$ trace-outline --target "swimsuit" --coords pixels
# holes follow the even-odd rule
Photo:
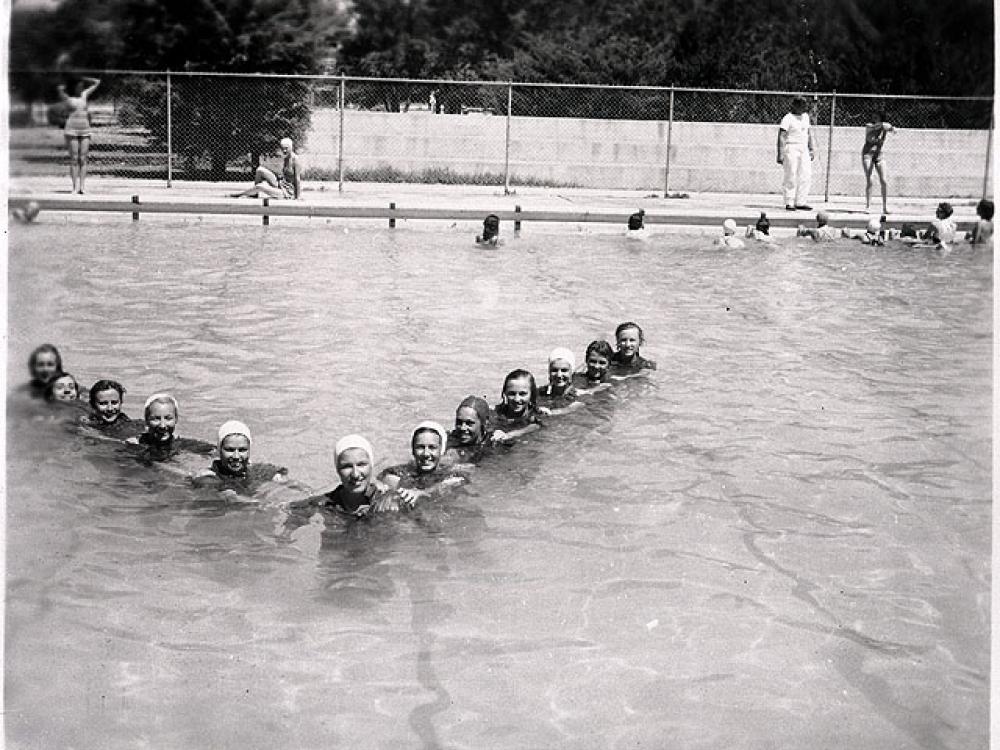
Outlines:
[[[876,163],[881,162],[882,156],[882,146],[884,142],[886,131],[881,123],[865,125],[865,141],[862,152],[862,156],[871,155]]]
[[[69,137],[88,138],[92,136],[86,96],[80,96],[78,97],[67,97],[66,100],[69,105],[71,110],[64,127],[64,134]]]

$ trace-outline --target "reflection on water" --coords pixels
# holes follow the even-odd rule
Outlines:
[[[476,249],[465,234],[335,228],[305,224],[262,228],[146,222],[134,226],[70,225],[84,261],[74,267],[46,263],[44,253],[68,228],[57,224],[11,228],[8,382],[21,383],[27,354],[41,340],[60,344],[68,367],[84,384],[112,375],[127,385],[126,411],[136,417],[147,394],[168,388],[181,399],[180,433],[209,440],[220,422],[238,416],[254,429],[254,456],[291,468],[294,478],[318,488],[332,483],[332,445],[347,431],[369,435],[380,467],[404,459],[409,426],[426,417],[447,421],[468,392],[496,400],[504,373],[525,364],[543,378],[546,352],[560,344],[578,351],[625,319],[639,319],[660,368],[652,379],[630,381],[479,468],[468,487],[414,512],[348,523],[317,515],[295,528],[278,507],[194,491],[177,475],[141,467],[115,446],[69,433],[60,414],[12,393],[8,400],[7,727],[11,747],[327,747],[745,747],[985,748],[988,684],[992,255],[794,244],[752,252],[699,249],[699,241],[675,237],[626,247],[617,237],[537,235],[512,240],[500,251]]]

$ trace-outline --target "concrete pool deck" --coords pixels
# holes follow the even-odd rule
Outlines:
[[[826,203],[820,197],[811,198],[812,211],[787,212],[778,193],[692,193],[687,197],[663,198],[662,191],[573,188],[516,187],[506,196],[501,186],[390,183],[346,183],[341,193],[336,182],[305,181],[300,202],[271,200],[271,220],[305,217],[349,219],[385,223],[391,202],[395,204],[399,219],[436,222],[459,220],[473,222],[492,212],[509,221],[519,206],[525,223],[593,223],[611,230],[633,212],[643,208],[648,225],[710,228],[713,232],[729,217],[740,226],[753,223],[765,211],[773,227],[786,230],[803,223],[813,227],[816,210],[829,211],[832,225],[862,228],[870,216],[879,216],[879,211],[866,212],[863,197],[834,196]],[[93,177],[88,180],[88,195],[81,196],[70,194],[68,177],[11,176],[8,185],[8,199],[13,206],[34,199],[44,210],[130,213],[132,196],[139,196],[142,213],[202,215],[260,221],[262,201],[255,199],[237,199],[229,196],[249,186],[249,182],[198,182],[176,181],[168,188],[164,181]],[[932,219],[939,197],[923,199],[901,198],[890,200],[889,225],[893,226],[906,222],[923,227]],[[974,224],[976,199],[947,199],[952,203],[960,229],[969,229]]]

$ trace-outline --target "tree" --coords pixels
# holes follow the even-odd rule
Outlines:
[[[124,68],[147,68],[185,72],[313,74],[325,39],[317,30],[321,14],[315,0],[152,0],[119,0],[117,27],[124,43],[117,65]],[[261,154],[273,152],[281,137],[299,138],[309,126],[309,83],[300,79],[251,79],[235,77],[175,77],[171,100],[174,149],[193,167],[202,157],[208,157],[211,179],[225,179],[228,162],[249,153],[252,167],[257,165]],[[135,114],[158,142],[166,142],[165,88],[156,82],[133,80],[129,88]]]

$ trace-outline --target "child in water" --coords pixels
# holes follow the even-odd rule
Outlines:
[[[968,240],[974,244],[992,244],[993,229],[994,201],[982,198],[977,205],[976,212],[979,219],[973,231],[969,233]]]
[[[481,235],[477,235],[476,240],[476,244],[487,244],[495,246],[499,245],[501,241],[499,237],[499,217],[495,214],[488,214],[484,220],[483,225],[483,230]]]
[[[216,447],[200,440],[175,436],[175,432],[179,414],[179,405],[174,397],[166,393],[156,393],[149,397],[144,404],[144,418],[146,431],[136,437],[129,437],[125,442],[130,445],[138,445],[145,449],[142,457],[148,461],[164,462],[184,450],[199,455],[210,455]]]
[[[736,222],[732,219],[726,219],[723,223],[723,236],[715,240],[715,244],[736,249],[741,249],[745,247],[743,240],[735,236],[737,229]]]
[[[335,467],[341,483],[332,491],[289,503],[287,507],[293,511],[317,509],[331,511],[354,518],[365,518],[376,510],[375,505],[385,494],[385,490],[372,483],[372,473],[374,465],[374,456],[372,447],[368,440],[356,433],[342,438],[336,443],[334,451]]]
[[[34,397],[41,398],[45,396],[47,387],[51,381],[63,372],[63,366],[61,356],[56,347],[50,344],[42,344],[33,351],[29,357],[28,366],[31,379],[28,384],[29,393]]]
[[[774,243],[774,238],[769,234],[770,224],[765,212],[762,212],[759,218],[753,227],[748,226],[746,232],[746,238],[753,239],[761,242]]]
[[[473,463],[479,460],[487,451],[491,443],[490,407],[485,399],[471,395],[461,401],[456,411],[454,428],[450,434],[447,443],[447,451],[453,455],[459,463]]]
[[[573,383],[579,395],[610,387],[610,374],[609,369],[614,353],[610,344],[604,340],[594,340],[587,347],[584,360],[585,366],[581,372],[573,373]]]
[[[657,368],[656,362],[640,356],[639,349],[645,342],[641,327],[636,323],[629,320],[618,325],[615,332],[617,351],[612,355],[609,363],[612,368],[612,373],[618,375],[638,372],[645,369],[653,370]]]
[[[957,229],[956,224],[952,218],[953,209],[949,202],[940,202],[935,213],[935,219],[931,221],[925,232],[924,237],[927,241],[933,243],[942,249],[947,249],[950,244],[954,242]]]
[[[810,237],[817,242],[834,241],[839,235],[837,230],[829,224],[830,219],[829,214],[825,211],[819,211],[816,215],[816,227],[812,228],[801,225],[797,228],[796,236],[801,237]]]
[[[53,379],[48,382],[45,391],[45,398],[49,401],[72,402],[78,401],[80,396],[79,385],[73,376],[68,373],[58,373]]]
[[[270,482],[282,483],[286,481],[289,469],[266,463],[250,463],[249,454],[252,439],[249,428],[242,421],[230,420],[221,425],[218,431],[218,458],[214,460],[209,468],[196,475],[192,480],[196,486],[219,485],[221,489],[243,490],[241,494],[253,494],[257,489]]]
[[[494,423],[497,429],[494,430],[492,438],[494,442],[511,439],[535,430],[541,426],[538,416],[538,390],[534,377],[529,371],[522,369],[515,369],[506,376],[501,392],[501,402],[494,408]]]
[[[138,425],[122,411],[122,407],[125,390],[123,386],[115,380],[101,379],[94,383],[89,392],[89,402],[92,412],[81,420],[81,424],[118,439],[126,439],[130,437],[136,437],[141,430]]]
[[[884,245],[882,222],[877,218],[873,217],[868,221],[864,231],[848,228],[842,229],[842,236],[847,238],[860,240],[864,244],[878,246]]]
[[[378,503],[376,510],[399,510],[399,505],[412,509],[420,498],[425,498],[464,481],[466,477],[462,474],[442,467],[441,460],[447,449],[447,432],[443,426],[434,421],[424,421],[417,425],[411,434],[412,462],[385,469],[378,477],[388,488],[396,490],[397,504],[394,497],[384,497]]]
[[[577,399],[577,391],[572,382],[573,372],[575,368],[575,358],[571,350],[559,346],[551,351],[548,358],[548,383],[539,389],[538,394],[540,404],[539,409],[543,414],[559,413],[582,405]]]

